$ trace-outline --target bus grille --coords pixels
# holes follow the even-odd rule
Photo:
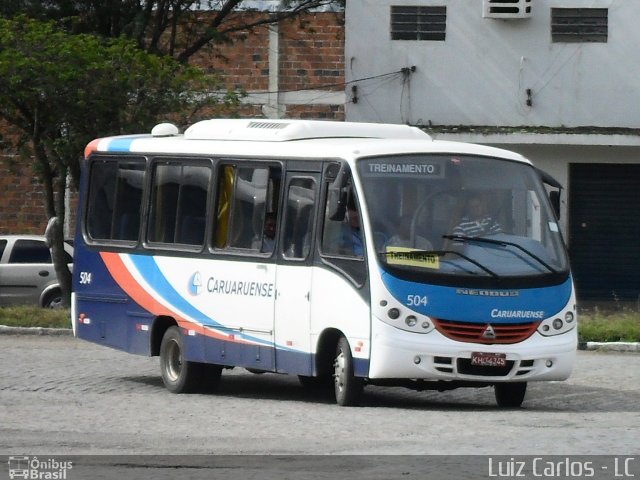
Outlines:
[[[454,340],[463,342],[487,344],[512,344],[520,342],[530,337],[536,330],[540,322],[534,322],[504,325],[505,324],[475,323],[454,321],[438,319],[434,319],[434,323],[438,331],[447,337]]]

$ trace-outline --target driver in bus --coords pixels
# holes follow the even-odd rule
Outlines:
[[[453,235],[469,237],[474,237],[486,235],[491,235],[501,233],[502,229],[500,225],[489,212],[486,200],[481,194],[477,193],[470,196],[466,205],[465,213],[458,224],[453,230]]]
[[[344,245],[348,247],[354,255],[361,257],[364,255],[364,246],[362,238],[360,219],[359,213],[355,204],[350,202],[347,211],[348,227],[344,241]]]
[[[345,217],[344,222],[341,226],[340,233],[337,244],[338,252],[351,256],[364,257],[364,243],[362,237],[360,215],[355,202],[354,196],[351,193],[347,202],[347,211]]]

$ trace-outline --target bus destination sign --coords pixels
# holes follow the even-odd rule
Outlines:
[[[434,177],[441,177],[442,171],[441,165],[436,163],[401,162],[384,162],[372,162],[368,163],[366,173],[369,176],[411,176]]]

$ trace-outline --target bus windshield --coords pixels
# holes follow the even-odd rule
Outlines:
[[[401,272],[438,275],[442,278],[486,278],[525,277],[568,272],[568,263],[558,225],[550,205],[547,192],[534,168],[527,164],[500,159],[465,155],[429,155],[425,154],[360,159],[357,167],[361,177],[372,229],[374,246],[382,266]]]

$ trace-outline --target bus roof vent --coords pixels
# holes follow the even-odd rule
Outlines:
[[[283,122],[259,121],[253,121],[248,124],[247,128],[272,129],[281,129],[285,128],[290,124],[287,122],[285,123]]]
[[[220,140],[269,141],[278,142],[310,139],[333,138],[370,138],[393,139],[411,139],[430,140],[430,136],[418,128],[405,125],[309,120],[272,120],[226,119],[212,119],[197,122],[186,130],[184,136],[188,140]]]

